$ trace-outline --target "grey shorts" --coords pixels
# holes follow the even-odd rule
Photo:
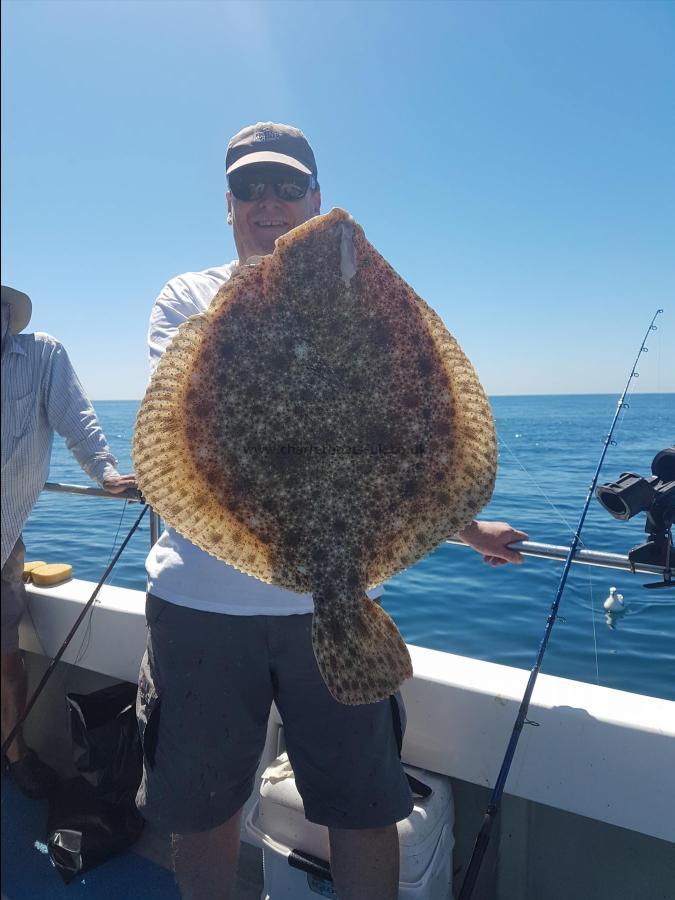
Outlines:
[[[148,631],[146,652],[141,665],[137,709],[144,756],[144,771],[136,802],[144,817],[163,832],[192,833],[211,829],[227,821],[250,797],[265,741],[271,702],[275,700],[283,720],[286,745],[308,820],[327,826],[358,829],[384,826],[408,817],[413,807],[411,793],[399,759],[396,730],[398,717],[396,701],[346,707],[333,699],[320,676],[311,644],[311,615],[263,616],[236,616],[188,609],[148,595],[146,606]]]
[[[27,593],[22,579],[24,566],[25,548],[20,536],[8,558],[2,568],[1,575],[1,617],[2,631],[1,648],[2,656],[13,653],[19,650],[19,626],[27,601]]]

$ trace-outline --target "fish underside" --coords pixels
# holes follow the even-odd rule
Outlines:
[[[366,590],[416,562],[469,522],[491,497],[496,467],[496,442],[491,409],[472,367],[441,321],[367,241],[362,230],[346,212],[337,209],[304,224],[278,240],[274,253],[240,270],[219,292],[207,312],[186,322],[162,358],[139,411],[134,438],[134,463],[141,491],[166,522],[209,553],[258,579],[313,596],[313,647],[320,672],[331,694],[341,703],[360,704],[387,698],[412,672],[410,656],[394,622],[378,604],[367,597]]]

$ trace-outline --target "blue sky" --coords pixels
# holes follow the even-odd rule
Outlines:
[[[489,394],[620,392],[652,313],[663,306],[661,325],[641,366],[640,391],[675,391],[675,302],[675,4],[668,2],[424,3],[243,2],[49,2],[6,0],[3,4],[3,233],[2,280],[33,296],[33,327],[62,339],[92,399],[141,398],[147,379],[145,340],[150,305],[165,281],[183,271],[205,268],[234,258],[233,239],[225,221],[223,162],[227,139],[243,125],[263,119],[293,123],[305,130],[316,151],[325,211],[339,205],[354,214],[375,246],[438,312],[469,356]]]

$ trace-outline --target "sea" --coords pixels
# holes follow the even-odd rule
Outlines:
[[[383,603],[408,643],[526,669],[532,668],[562,572],[562,562],[528,558],[522,565],[486,566],[473,550],[444,543],[426,558],[387,582]],[[529,540],[558,545],[570,545],[619,400],[616,395],[492,396],[499,440],[499,469],[493,499],[477,518],[507,522],[529,534]],[[646,589],[645,584],[660,580],[657,576],[572,565],[541,672],[646,695],[675,700],[675,589]],[[140,511],[139,505],[122,501],[42,492],[24,531],[28,559],[72,563],[75,577],[96,582]],[[655,453],[675,443],[675,393],[663,394],[634,394],[620,416],[598,483],[614,482],[625,471],[649,478]],[[593,498],[582,533],[584,548],[624,554],[646,540],[644,512],[624,522],[615,519]],[[122,472],[131,472],[131,442],[138,401],[102,401],[94,405]],[[150,545],[147,515],[111,573],[110,584],[145,590],[144,560]],[[90,483],[57,435],[52,454],[50,481],[82,485]],[[602,606],[612,585],[624,596],[624,611],[610,616]]]

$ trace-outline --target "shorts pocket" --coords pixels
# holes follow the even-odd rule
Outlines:
[[[401,756],[402,744],[407,722],[407,715],[400,690],[389,697],[392,717],[392,723],[399,757]]]
[[[171,604],[164,600],[150,593],[146,594],[145,614],[147,626],[157,624]]]
[[[144,760],[151,769],[155,767],[156,752],[158,743],[161,702],[150,668],[146,651],[141,664],[136,709],[140,739]]]

